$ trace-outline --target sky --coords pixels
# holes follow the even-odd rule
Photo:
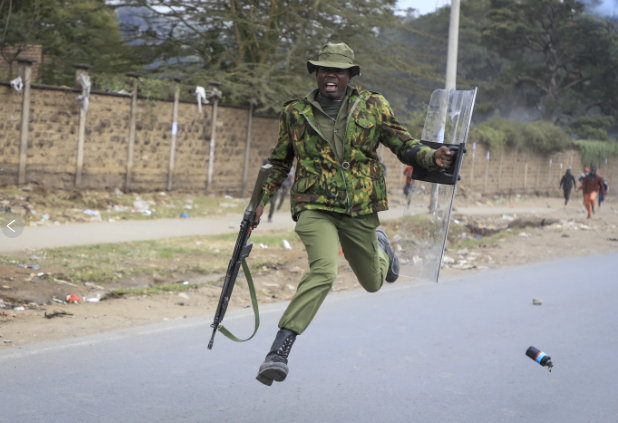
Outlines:
[[[418,10],[421,15],[434,12],[438,8],[448,5],[452,2],[449,0],[398,0],[397,5],[399,9],[413,8]],[[618,1],[614,0],[589,0],[588,3],[596,3],[597,7],[592,12],[604,16],[614,16],[618,15]]]
[[[422,14],[430,13],[435,12],[436,8],[442,7],[446,5],[450,5],[450,0],[399,0],[397,3],[398,8],[402,9],[413,8],[418,10]]]

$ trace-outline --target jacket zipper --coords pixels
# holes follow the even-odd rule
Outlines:
[[[346,195],[346,213],[351,215],[351,210],[349,197],[346,180],[343,167],[338,158],[337,162],[339,166],[342,179],[344,183],[344,187]],[[326,140],[319,130],[311,121],[307,116],[303,114],[307,121],[312,128],[325,140]],[[359,98],[355,103],[346,121],[346,139],[347,137],[347,127],[351,113],[354,109],[360,100]],[[334,152],[336,151],[333,145],[327,142],[330,145]],[[344,149],[344,157],[345,155],[345,147]]]
[[[351,214],[351,210],[348,192],[346,180],[342,165],[340,163],[340,169],[346,193],[346,195],[347,211],[346,209],[347,214]],[[346,141],[347,139],[347,131],[351,117],[356,107],[360,101],[360,98],[355,101],[355,102],[349,112],[346,121]],[[345,143],[344,145],[344,158],[345,156]]]

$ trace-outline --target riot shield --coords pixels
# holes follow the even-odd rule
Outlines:
[[[467,91],[445,90],[435,90],[431,98],[421,140],[426,145],[436,148],[446,144],[456,155],[452,168],[430,172],[415,168],[413,172],[414,188],[409,190],[403,218],[398,226],[396,235],[391,237],[391,243],[400,260],[400,276],[413,279],[438,282],[443,254],[447,238],[451,214],[457,183],[460,178],[459,172],[465,151],[465,146],[476,95],[476,89]]]

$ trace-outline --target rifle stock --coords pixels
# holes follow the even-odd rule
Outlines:
[[[222,328],[221,323],[225,315],[240,268],[244,260],[249,256],[253,244],[248,242],[251,232],[257,208],[260,204],[263,198],[264,193],[262,188],[268,177],[273,166],[269,164],[262,166],[258,175],[249,204],[245,210],[232,257],[229,263],[217,309],[216,310],[213,323],[211,325],[213,332],[207,348],[212,349],[216,332]]]

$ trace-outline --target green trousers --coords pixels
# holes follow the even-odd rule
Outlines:
[[[352,217],[338,213],[316,210],[306,210],[301,212],[295,230],[306,247],[310,269],[303,277],[293,298],[279,322],[279,327],[291,330],[300,334],[308,327],[332,286],[337,275],[339,262],[339,241],[345,256],[362,287],[369,292],[376,292],[381,288],[387,274],[389,262],[388,255],[378,247],[378,242],[375,230],[380,223],[377,213],[359,217]]]

